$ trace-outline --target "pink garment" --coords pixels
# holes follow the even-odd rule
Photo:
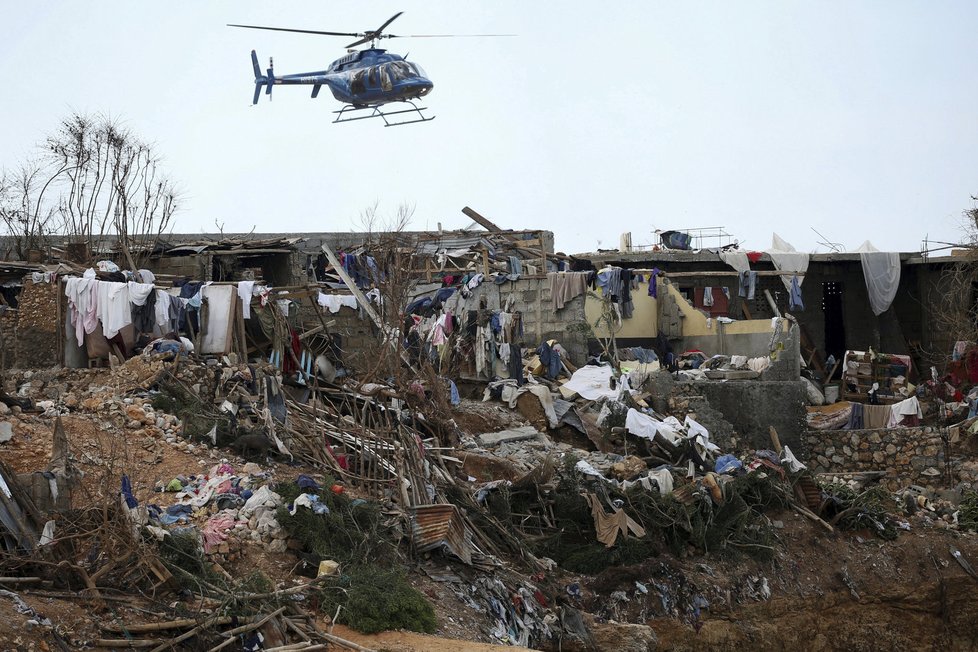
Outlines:
[[[202,534],[204,541],[204,550],[208,553],[228,539],[228,530],[234,527],[235,519],[226,512],[220,512],[210,518],[202,529]]]
[[[446,318],[450,314],[446,313],[438,318],[432,330],[432,344],[438,346],[446,343],[447,339],[447,335],[451,330],[450,323],[446,328]]]
[[[95,279],[71,277],[66,280],[65,289],[65,294],[68,299],[70,320],[75,330],[76,339],[79,346],[84,346],[84,335],[94,332],[98,324],[98,319],[96,314],[97,304],[96,289],[99,281]]]

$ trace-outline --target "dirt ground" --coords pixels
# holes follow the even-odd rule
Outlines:
[[[447,638],[404,631],[385,632],[373,635],[362,634],[341,625],[337,625],[332,632],[336,635],[365,647],[388,652],[503,652],[527,650],[531,648],[487,644],[451,638]]]

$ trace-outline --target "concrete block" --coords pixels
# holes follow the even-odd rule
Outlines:
[[[497,446],[504,443],[522,441],[536,438],[540,433],[537,429],[531,426],[522,426],[522,427],[491,433],[480,434],[476,438],[480,445],[487,448]]]

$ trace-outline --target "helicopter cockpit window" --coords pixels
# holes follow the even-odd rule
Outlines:
[[[397,61],[387,64],[386,68],[389,72],[391,77],[395,82],[415,77],[420,75],[423,76],[423,73],[419,73],[419,69],[412,63],[401,61]]]
[[[392,83],[390,71],[387,67],[382,67],[380,71],[381,86],[384,91],[388,91],[392,90]]]

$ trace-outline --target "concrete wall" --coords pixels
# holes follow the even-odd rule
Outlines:
[[[476,288],[466,300],[458,316],[463,321],[468,311],[482,308],[494,311],[502,310],[511,305],[510,311],[522,313],[524,333],[521,344],[526,348],[536,349],[543,340],[556,339],[567,350],[573,363],[578,366],[585,362],[587,353],[586,344],[588,335],[584,312],[584,297],[576,297],[555,314],[552,309],[549,282],[545,279],[521,279],[499,285],[490,281]],[[330,330],[341,335],[346,364],[358,368],[369,365],[379,343],[374,325],[368,317],[361,318],[359,311],[342,307],[338,313],[324,313],[325,318],[337,322]],[[318,323],[318,319],[304,306],[303,321],[310,326]],[[474,365],[469,369],[468,361],[462,361],[463,374],[474,375]]]
[[[305,284],[310,280],[307,270],[307,254],[298,251],[293,253],[261,254],[242,256],[215,255],[207,252],[177,256],[164,256],[150,259],[146,264],[153,273],[187,277],[192,280],[207,281],[215,280],[213,272],[215,263],[225,265],[232,271],[230,280],[243,280],[242,269],[260,268],[263,281],[267,284],[281,287]]]
[[[739,447],[771,449],[769,427],[774,425],[782,443],[790,446],[794,452],[803,451],[805,444],[803,438],[806,428],[806,390],[803,381],[699,381],[695,382],[676,382],[673,395],[691,397],[700,396],[729,423],[733,426]]]
[[[479,286],[466,301],[465,310],[477,310],[481,305],[490,310],[501,310],[512,300],[512,312],[521,312],[524,326],[523,346],[535,349],[544,341],[555,338],[566,349],[575,365],[584,364],[587,354],[587,341],[589,330],[585,313],[585,301],[583,296],[576,297],[555,313],[552,308],[549,279],[521,279],[498,285],[490,281]]]
[[[886,471],[884,483],[891,490],[897,490],[911,484],[942,488],[945,453],[939,430],[930,427],[840,431],[811,430],[805,433],[808,466],[815,472]],[[975,483],[978,479],[978,463],[973,452],[974,442],[969,438],[951,446],[952,486],[960,482]]]

